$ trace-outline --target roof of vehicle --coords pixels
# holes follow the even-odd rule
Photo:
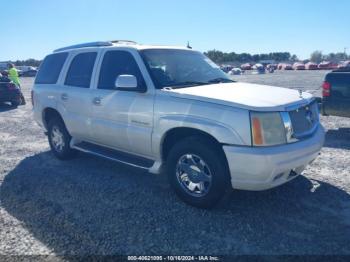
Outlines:
[[[345,72],[350,72],[350,67],[345,67],[347,68],[340,68],[332,71],[332,73]]]
[[[115,47],[126,47],[135,49],[139,50],[150,49],[174,49],[187,50],[191,50],[187,47],[179,46],[172,46],[150,45],[145,45],[139,44],[133,41],[127,40],[115,40],[111,41],[101,41],[85,43],[73,45],[61,48],[54,50],[54,53],[59,52],[72,50],[77,49],[96,47],[100,48]]]

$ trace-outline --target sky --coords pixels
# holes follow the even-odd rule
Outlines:
[[[343,52],[345,46],[350,54],[350,0],[186,0],[56,0],[15,0],[1,2],[1,8],[0,61],[34,58],[41,59],[55,49],[69,45],[87,42],[120,39],[133,40],[143,44],[176,45],[186,45],[188,40],[194,49],[201,51],[205,51],[213,49],[229,52],[258,54],[272,52],[287,51],[303,59],[308,58],[313,50],[320,50],[325,53],[334,52]]]

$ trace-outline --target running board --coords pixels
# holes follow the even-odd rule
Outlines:
[[[138,168],[149,170],[153,165],[155,161],[142,157],[138,156],[112,149],[101,146],[87,142],[80,142],[80,143],[72,145],[72,148],[83,152],[108,159],[117,162]]]

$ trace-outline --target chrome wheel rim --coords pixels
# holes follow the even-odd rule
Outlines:
[[[192,196],[201,197],[207,194],[212,184],[212,175],[208,165],[206,163],[202,158],[196,155],[192,154],[186,154],[181,156],[178,161],[176,167],[176,176],[179,183],[186,192]]]
[[[55,126],[52,128],[51,137],[52,144],[55,150],[59,152],[62,152],[63,148],[65,145],[64,138],[63,134],[57,126]]]

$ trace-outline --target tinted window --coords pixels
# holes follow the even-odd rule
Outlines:
[[[95,52],[90,52],[88,53],[83,53],[76,55],[72,61],[67,74],[65,82],[65,85],[75,86],[78,87],[89,88],[93,69],[97,53]]]
[[[53,54],[46,57],[40,66],[39,71],[36,77],[35,83],[38,84],[55,84],[57,81],[63,66],[68,54],[66,53],[56,53],[58,54]]]
[[[138,88],[143,89],[145,88],[145,83],[142,76],[138,66],[132,55],[128,52],[124,51],[108,51],[104,56],[103,62],[102,62],[98,88],[101,89],[114,89],[116,79],[120,75],[126,74],[130,75],[134,75],[137,79],[138,84]]]
[[[350,73],[344,73],[337,73],[329,74],[327,77],[327,81],[331,82],[331,88],[332,96],[340,98],[350,98]]]

